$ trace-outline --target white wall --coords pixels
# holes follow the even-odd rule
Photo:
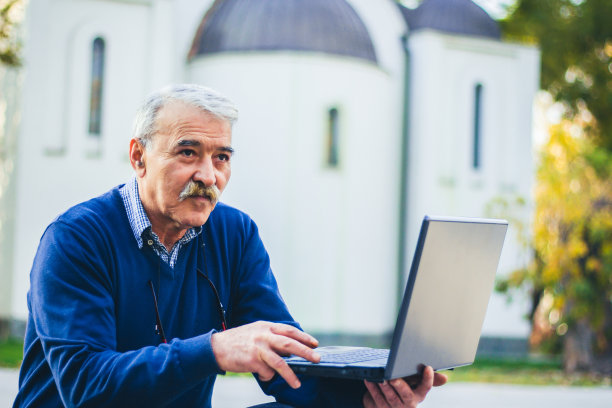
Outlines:
[[[375,49],[379,67],[395,78],[403,78],[404,74],[404,59],[403,48],[401,38],[406,34],[407,30],[406,24],[399,10],[398,6],[394,0],[347,0],[362,20],[366,27],[373,43]]]
[[[201,22],[206,13],[215,0],[164,0],[172,2],[174,7],[173,14],[174,21],[173,34],[174,41],[169,60],[172,60],[175,65],[178,78],[182,81],[187,81],[189,68],[188,70],[187,58],[197,32]]]
[[[414,251],[420,223],[424,214],[435,214],[482,217],[495,215],[509,217],[505,214],[491,214],[486,211],[487,205],[497,198],[513,199],[518,196],[527,200],[528,205],[519,211],[519,216],[527,225],[530,221],[531,190],[533,175],[531,143],[531,116],[533,100],[538,87],[539,55],[536,49],[484,39],[451,36],[426,30],[411,34],[410,41],[412,78],[410,143],[409,248]],[[529,324],[522,318],[528,303],[516,301],[509,306],[500,295],[493,295],[483,331],[485,335],[527,336]],[[518,242],[516,225],[511,224],[498,271],[501,276],[526,265],[530,255]],[[474,87],[479,83],[483,85],[481,118],[482,162],[479,169],[474,169],[472,163],[474,112]]]
[[[26,80],[24,88],[23,116],[17,156],[17,192],[15,218],[16,225],[13,300],[13,316],[24,320],[27,316],[26,293],[29,287],[29,270],[42,232],[51,220],[70,206],[99,194],[128,178],[131,172],[127,158],[128,145],[133,115],[143,96],[150,80],[148,67],[150,56],[147,46],[152,27],[148,24],[152,8],[145,2],[107,2],[76,0],[41,1],[28,10],[28,36],[25,49]],[[91,71],[91,48],[93,39],[102,36],[106,42],[105,83],[103,94],[103,113],[102,134],[98,140],[88,132],[89,86]]]
[[[394,323],[395,299],[387,294],[395,293],[396,275],[397,202],[399,155],[398,146],[401,130],[398,86],[393,78],[373,64],[359,60],[323,55],[289,52],[252,55],[222,55],[200,58],[192,63],[191,80],[210,85],[234,99],[241,109],[239,123],[235,126],[233,143],[236,149],[233,165],[233,175],[223,200],[249,213],[256,221],[269,252],[282,292],[294,315],[307,329],[317,331],[379,334],[389,329]],[[336,106],[340,112],[340,167],[334,170],[325,165],[327,110]]]
[[[0,319],[8,319],[12,317],[12,302],[13,294],[12,290],[13,274],[14,251],[15,247],[13,238],[15,230],[14,210],[15,206],[15,185],[14,174],[16,163],[16,155],[17,133],[19,128],[21,101],[21,89],[23,77],[23,68],[13,68],[0,64],[0,282]]]
[[[398,213],[403,77],[404,70],[401,37],[405,31],[405,25],[395,4],[387,0],[369,1],[353,0],[349,1],[363,19],[372,38],[378,60],[377,66],[364,61],[322,54],[284,52],[280,53],[226,54],[198,58],[191,63],[189,80],[209,85],[233,98],[241,109],[241,116],[234,132],[235,154],[232,179],[223,199],[248,212],[258,223],[283,294],[295,316],[307,330],[364,334],[381,334],[391,329],[395,322],[396,309]],[[324,164],[327,109],[334,107],[340,110],[341,147],[340,168],[331,170]]]

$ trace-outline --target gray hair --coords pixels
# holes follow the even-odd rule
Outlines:
[[[133,126],[133,137],[140,141],[145,148],[149,148],[152,141],[152,137],[156,130],[156,122],[157,116],[162,107],[172,101],[180,101],[209,113],[233,125],[238,118],[238,109],[232,101],[212,89],[196,84],[179,84],[166,87],[150,95],[141,107],[136,114]]]

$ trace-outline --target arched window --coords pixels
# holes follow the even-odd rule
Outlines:
[[[472,165],[475,170],[479,169],[482,163],[481,158],[481,151],[482,135],[481,131],[482,111],[482,102],[483,84],[477,83],[474,89],[474,113],[472,149]]]
[[[101,133],[102,107],[103,98],[104,76],[105,52],[105,39],[98,37],[93,40],[92,47],[92,72],[90,86],[90,99],[89,122],[89,134],[96,137],[100,137]]]
[[[339,163],[339,111],[336,107],[329,109],[328,114],[327,144],[327,158],[326,162],[329,167],[337,167]]]

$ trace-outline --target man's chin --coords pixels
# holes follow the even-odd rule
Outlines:
[[[190,197],[181,202],[174,212],[175,216],[175,220],[179,221],[182,225],[193,227],[203,225],[207,220],[216,205],[216,203],[211,202],[208,198],[200,197]]]
[[[198,227],[206,223],[215,205],[209,202],[205,209],[198,211],[193,211],[185,216],[183,220],[184,224],[190,227]]]

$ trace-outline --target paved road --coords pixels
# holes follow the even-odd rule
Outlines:
[[[612,387],[598,388],[564,387],[518,386],[470,383],[451,383],[432,391],[425,402],[420,407],[425,408],[554,408],[612,408]],[[213,407],[218,408],[241,408],[272,400],[263,394],[253,379],[246,377],[219,377],[217,383],[213,397]],[[18,374],[16,370],[0,369],[0,408],[11,406],[17,387]]]

